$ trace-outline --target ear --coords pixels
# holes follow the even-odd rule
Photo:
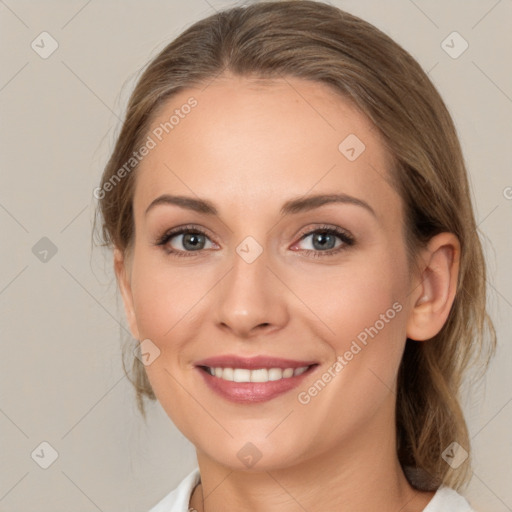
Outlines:
[[[407,338],[420,341],[430,339],[440,331],[448,318],[457,290],[460,256],[460,244],[457,237],[452,233],[440,233],[432,238],[425,249],[421,251],[418,259],[420,274],[414,284],[411,294],[412,306],[407,325]]]
[[[130,280],[130,264],[129,259],[124,252],[116,247],[114,250],[114,268],[118,284],[123,300],[125,312],[131,333],[135,339],[139,340],[139,333],[134,310],[133,299]]]

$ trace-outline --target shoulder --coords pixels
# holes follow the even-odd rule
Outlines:
[[[196,468],[183,479],[177,487],[154,506],[148,512],[188,512],[189,508],[190,497],[194,488],[200,481],[200,477],[199,468]]]
[[[452,488],[445,486],[440,486],[431,500],[423,512],[475,512],[465,498]]]

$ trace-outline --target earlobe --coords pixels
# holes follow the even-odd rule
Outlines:
[[[139,341],[139,332],[135,316],[133,299],[129,274],[129,263],[124,253],[116,247],[114,250],[114,268],[118,284],[121,294],[128,323],[132,336]]]
[[[447,319],[454,301],[457,289],[460,254],[460,244],[456,236],[451,233],[440,233],[432,238],[419,258],[421,273],[414,285],[413,290],[410,295],[412,303],[407,326],[407,337],[419,341],[430,339],[441,330]]]

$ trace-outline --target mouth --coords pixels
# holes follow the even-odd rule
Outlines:
[[[308,361],[298,361],[258,356],[253,358],[242,358],[234,356],[222,356],[216,358],[212,358],[199,362],[195,365],[209,388],[227,400],[238,403],[250,403],[268,401],[297,387],[304,377],[312,372],[319,363]]]

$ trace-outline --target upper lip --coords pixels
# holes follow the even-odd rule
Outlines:
[[[279,358],[268,356],[257,356],[248,358],[232,355],[224,355],[209,358],[198,361],[194,364],[197,366],[207,366],[213,368],[219,367],[222,368],[241,368],[245,369],[278,368],[284,369],[289,368],[297,368],[309,366],[317,363],[314,361],[301,361]]]

